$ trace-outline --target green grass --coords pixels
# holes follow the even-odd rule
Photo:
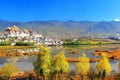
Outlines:
[[[120,44],[120,41],[113,41],[107,40],[97,39],[99,40],[95,39],[88,39],[90,38],[86,39],[87,38],[83,39],[77,40],[68,39],[70,40],[65,40],[63,44],[64,45],[97,45],[110,44]]]

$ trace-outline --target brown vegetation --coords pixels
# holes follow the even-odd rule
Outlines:
[[[101,53],[106,53],[108,58],[110,59],[119,60],[120,60],[120,50],[119,49],[117,50],[96,50],[95,52],[91,53],[96,56],[101,56]]]
[[[78,54],[78,50],[72,49],[70,49],[69,52],[69,54]]]

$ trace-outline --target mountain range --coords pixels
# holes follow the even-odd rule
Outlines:
[[[4,28],[10,27],[14,25],[18,26],[20,28],[24,29],[24,28],[26,29],[35,30],[35,31],[40,33],[48,37],[58,37],[56,38],[63,37],[78,37],[85,36],[83,37],[88,36],[94,36],[109,35],[113,35],[119,32],[120,32],[120,22],[118,21],[98,21],[100,22],[92,21],[75,21],[71,20],[67,21],[60,21],[56,20],[46,21],[37,21],[21,22],[12,22],[4,20],[0,20],[0,30],[4,31],[6,29]]]

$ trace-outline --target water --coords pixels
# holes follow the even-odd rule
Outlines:
[[[49,47],[51,50],[51,55],[52,57],[61,51],[65,51],[65,56],[67,57],[76,58],[80,56],[81,56],[82,53],[86,53],[86,55],[90,58],[97,57],[92,55],[93,54],[90,54],[96,50],[109,50],[116,49],[120,49],[120,46],[117,44],[113,44],[115,45],[88,45],[76,46],[72,46],[58,47]],[[34,60],[35,62],[36,56],[22,56],[20,57],[6,57],[0,58],[0,66],[4,64],[5,63],[9,63],[16,64],[18,66],[19,70],[29,71],[34,69],[33,64]],[[113,70],[117,71],[117,64],[115,63],[120,62],[119,60],[115,61],[111,61],[110,63]],[[69,54],[69,50],[71,49],[79,51],[78,52],[78,54]],[[72,63],[69,63],[69,68],[70,70],[74,70],[74,62],[70,62]],[[91,63],[91,67],[92,65],[94,68],[95,63]]]

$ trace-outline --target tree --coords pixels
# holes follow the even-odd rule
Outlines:
[[[68,63],[69,62],[67,62],[63,51],[59,53],[53,57],[53,62],[54,60],[53,65],[54,73],[55,71],[58,75],[59,77],[59,72],[61,74],[61,78],[62,80],[62,75],[63,73],[68,71],[68,66],[69,68]]]
[[[47,48],[41,45],[40,47],[39,45],[39,53],[37,57],[37,60],[33,63],[34,65],[34,69],[37,74],[42,76],[43,78],[43,80],[45,79],[45,75],[46,76],[50,73],[51,63],[50,57],[51,59],[50,54],[50,50]]]
[[[100,56],[102,56],[99,61],[98,63],[97,61],[96,68],[96,69],[99,74],[99,76],[103,77],[107,77],[105,76],[108,75],[110,72],[112,70],[110,65],[106,54],[105,53],[101,53],[102,55]]]
[[[18,70],[17,66],[12,64],[5,63],[4,65],[0,67],[0,77],[4,77],[2,78],[7,77],[8,77],[8,78],[12,76],[16,75],[16,74]]]
[[[118,71],[120,74],[120,63],[117,63]]]
[[[82,76],[82,80],[83,80],[83,75],[87,74],[90,68],[89,60],[90,59],[86,57],[86,54],[82,54],[82,56],[78,58],[78,62],[75,63],[75,68],[76,72]]]

